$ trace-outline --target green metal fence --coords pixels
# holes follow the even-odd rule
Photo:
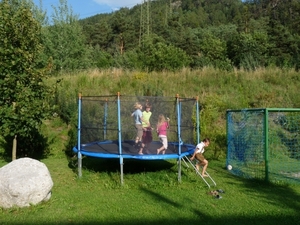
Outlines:
[[[291,183],[300,183],[300,109],[288,108],[266,108],[262,109],[253,109],[231,110],[227,110],[227,155],[226,166],[231,165],[232,167],[231,173],[248,178],[265,179],[265,181]]]

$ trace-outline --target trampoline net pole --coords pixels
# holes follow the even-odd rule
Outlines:
[[[78,173],[79,179],[82,175],[82,155],[80,151],[81,151],[81,114],[82,110],[81,112],[82,102],[82,97],[81,92],[78,97],[79,97],[78,100],[78,144],[77,142],[78,150]]]
[[[178,138],[178,161],[177,159],[178,165],[178,182],[181,182],[181,161],[180,157],[181,153],[181,126],[180,128],[181,122],[181,107],[179,99],[179,95],[177,93],[176,97],[176,101],[177,117],[177,122]]]

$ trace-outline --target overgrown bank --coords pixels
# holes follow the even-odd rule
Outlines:
[[[48,81],[57,85],[57,95],[56,102],[59,106],[58,114],[68,123],[75,125],[77,122],[77,97],[79,92],[86,96],[107,95],[117,94],[118,91],[123,95],[152,96],[174,96],[178,94],[183,97],[198,97],[201,105],[201,137],[209,137],[213,140],[210,149],[207,153],[208,157],[213,158],[221,158],[225,157],[226,151],[226,119],[225,117],[227,109],[260,108],[270,107],[287,108],[300,107],[300,98],[298,95],[299,72],[292,70],[282,70],[277,68],[261,69],[253,71],[236,70],[232,72],[226,72],[217,70],[210,68],[205,68],[201,70],[192,70],[184,69],[179,72],[163,72],[159,73],[155,72],[147,73],[136,71],[128,71],[112,69],[103,71],[93,70],[66,74],[62,74],[58,77],[54,77]],[[76,143],[74,134],[71,145]]]

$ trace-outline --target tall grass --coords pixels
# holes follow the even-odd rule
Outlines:
[[[198,97],[202,108],[201,113],[201,135],[212,138],[212,149],[215,150],[207,153],[211,158],[224,158],[226,149],[225,116],[227,109],[232,109],[276,107],[280,108],[282,107],[291,108],[300,106],[300,95],[298,95],[298,90],[299,72],[291,69],[290,70],[274,68],[258,68],[252,71],[242,70],[236,70],[227,72],[208,67],[199,70],[192,70],[185,68],[178,72],[167,72],[169,71],[147,73],[139,71],[132,71],[119,69],[101,70],[89,70],[60,75],[49,80],[49,84],[55,84],[56,80],[60,79],[62,81],[58,84],[57,93],[58,103],[61,107],[60,115],[70,122],[73,117],[73,122],[76,123],[77,96],[80,91],[84,96],[115,95],[119,92],[123,95],[152,96],[174,96],[178,94],[183,97]]]

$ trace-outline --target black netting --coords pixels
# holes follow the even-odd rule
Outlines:
[[[122,141],[135,139],[136,134],[136,130],[134,125],[134,121],[131,115],[134,110],[134,104],[137,102],[141,103],[143,106],[147,103],[151,104],[151,109],[152,115],[150,119],[151,126],[153,127],[153,141],[158,140],[156,132],[156,126],[159,114],[162,114],[166,117],[170,117],[170,128],[168,132],[168,142],[177,142],[181,139],[185,143],[195,144],[196,134],[196,99],[189,99],[173,97],[147,96],[120,96],[118,102],[118,96],[99,96],[89,97],[85,96],[81,98],[81,125],[80,136],[82,144],[98,141],[111,140],[118,140],[121,136]],[[120,125],[118,118],[118,111],[120,114]]]

